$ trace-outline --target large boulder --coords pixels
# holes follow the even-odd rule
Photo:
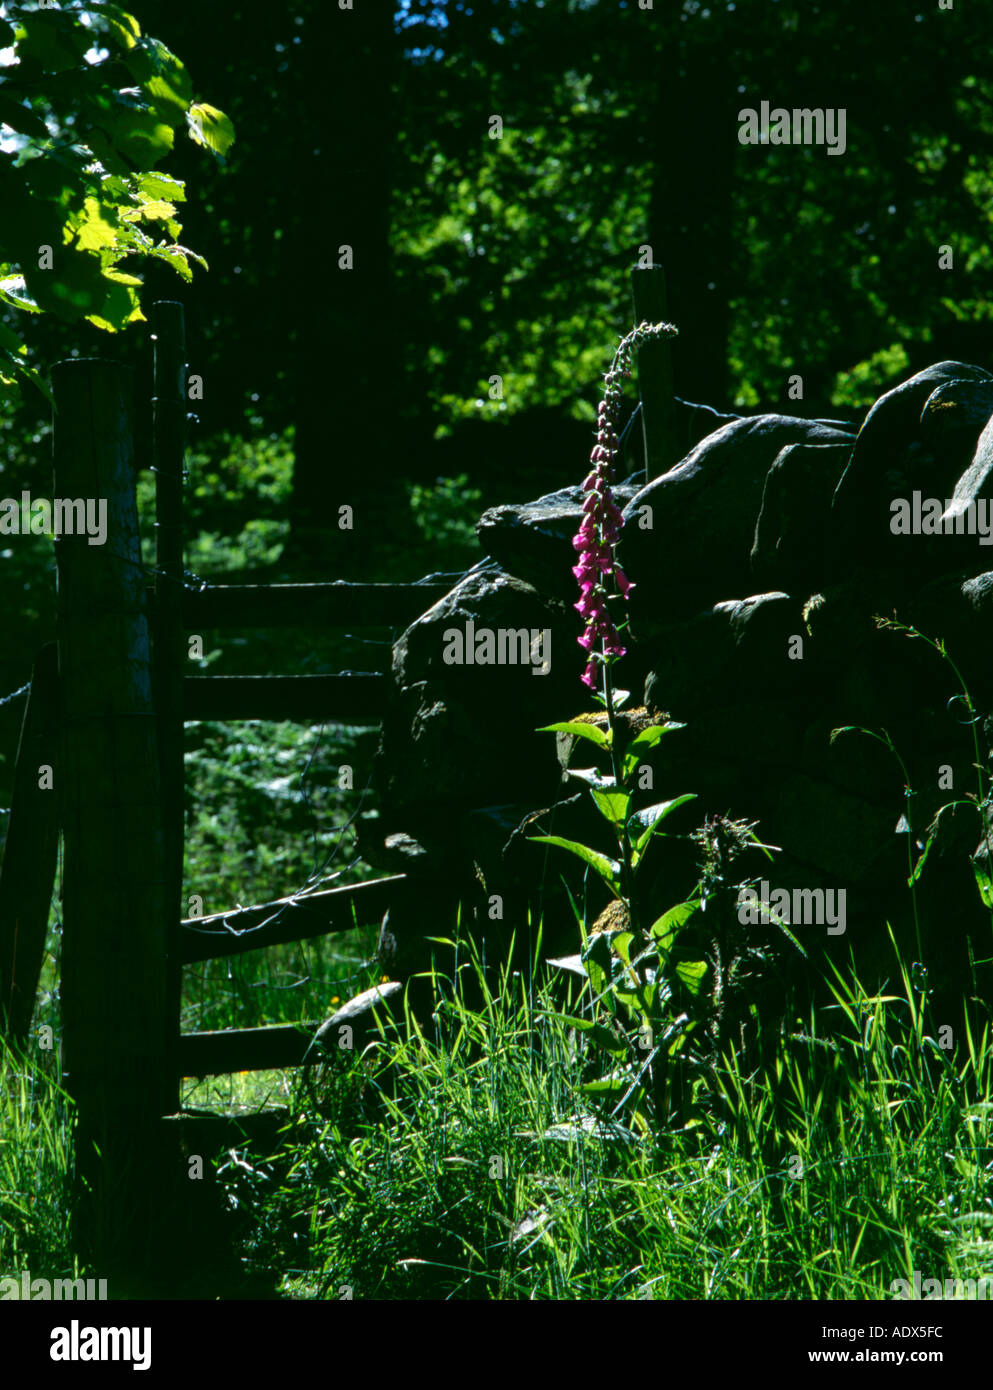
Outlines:
[[[765,685],[775,683],[782,695],[795,690],[804,670],[802,659],[790,659],[790,639],[804,634],[799,606],[784,593],[773,592],[720,603],[687,621],[658,630],[645,655],[650,666],[645,685],[645,704],[650,708],[664,709],[678,720],[690,719],[705,710],[727,704],[729,692],[745,692],[759,680]]]
[[[503,505],[487,509],[475,526],[481,546],[506,572],[524,580],[539,590],[573,601],[577,593],[575,578],[571,571],[577,559],[572,543],[582,520],[583,489],[578,483],[528,503]],[[630,481],[615,485],[613,492],[619,506],[630,500],[640,488],[638,483]]]
[[[407,807],[441,808],[448,818],[462,808],[534,797],[537,802],[555,792],[558,781],[553,761],[544,759],[549,736],[535,733],[536,727],[568,714],[583,694],[579,679],[586,657],[575,641],[582,628],[578,616],[565,602],[539,594],[533,587],[497,569],[469,574],[400,636],[393,649],[392,689],[377,760],[378,779],[385,802],[402,813]],[[390,830],[413,830],[401,814]],[[528,633],[527,653],[513,634]],[[518,795],[506,796],[509,781]],[[548,657],[548,670],[542,674],[542,659]],[[487,633],[494,639],[485,650]]]
[[[577,482],[531,501],[496,505],[485,510],[475,527],[482,549],[508,573],[520,578],[542,591],[572,600],[576,586],[571,570],[577,559],[571,545],[581,522],[583,494],[577,468]],[[742,417],[717,411],[708,406],[687,402],[677,397],[675,416],[676,445],[682,457],[689,453],[699,442],[725,426],[739,422]],[[625,480],[614,484],[613,495],[621,508],[644,486],[644,447],[639,411],[630,422],[624,453],[624,465],[633,470]]]
[[[752,576],[758,584],[800,596],[812,594],[824,583],[829,567],[827,556],[834,541],[830,526],[830,504],[838,483],[851,455],[851,442],[847,439],[841,444],[790,444],[780,451],[766,475],[750,556]]]
[[[893,505],[901,499],[913,508],[913,497],[940,500],[939,517],[977,453],[977,441],[993,411],[993,376],[979,367],[953,361],[936,363],[884,394],[871,408],[859,432],[850,461],[838,483],[832,505],[833,577],[848,575],[853,566],[867,570],[890,569],[912,571],[951,569],[968,562],[954,536],[898,533],[892,528],[898,519]],[[978,561],[980,553],[974,539],[970,558]],[[978,474],[965,488],[975,490]]]
[[[958,481],[942,516],[943,538],[951,530],[949,552],[973,562],[978,554],[993,559],[993,477],[993,414],[980,434],[972,460]],[[983,383],[983,409],[993,412],[993,383],[989,388]]]
[[[632,617],[635,622],[686,617],[714,603],[748,591],[751,586],[750,557],[767,474],[782,450],[790,444],[844,444],[852,438],[835,425],[776,415],[764,415],[730,422],[700,442],[683,462],[639,491],[624,509],[625,526],[619,552],[628,575],[638,586],[632,595]]]

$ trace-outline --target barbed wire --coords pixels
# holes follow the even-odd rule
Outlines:
[[[10,704],[30,691],[31,686],[31,682],[29,681],[3,698],[0,698],[0,707]],[[12,808],[6,807],[0,807],[0,816],[9,816],[12,812]]]
[[[332,873],[327,873],[343,846],[346,834],[365,808],[372,789],[375,774],[371,771],[352,812],[340,825],[334,827],[334,841],[322,858],[318,844],[320,829],[317,809],[312,802],[307,778],[329,725],[334,725],[337,721],[322,721],[316,742],[309,752],[300,779],[299,797],[312,818],[313,867],[304,884],[286,898],[272,914],[254,927],[232,935],[251,936],[276,923],[295,902],[303,901],[320,890],[324,884],[348,874],[364,860],[358,853],[350,863]],[[201,591],[211,586],[203,577],[184,567],[182,579],[160,567],[111,550],[110,556],[130,568],[140,570],[146,578],[160,578],[187,591]],[[496,568],[498,563],[487,557],[465,570],[448,572],[434,572],[413,583],[418,586],[440,581],[457,583],[468,576]],[[397,625],[387,623],[391,630],[391,640],[359,638],[346,634],[352,640],[369,645],[390,646],[401,630]],[[376,960],[374,955],[347,976],[336,981],[339,987],[361,978]],[[30,690],[30,681],[1,700],[0,707],[12,702]],[[222,937],[224,933],[198,928],[190,923],[188,928],[199,934]],[[0,808],[0,814],[10,815],[10,808]],[[301,985],[307,983],[307,977],[297,983]],[[239,909],[232,909],[231,915],[236,915]]]
[[[6,696],[0,699],[0,707],[7,705],[24,695],[30,690],[31,684],[30,680]]]

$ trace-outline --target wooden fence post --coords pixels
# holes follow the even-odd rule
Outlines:
[[[59,741],[57,645],[52,642],[43,647],[35,663],[18,747],[11,812],[0,870],[0,1023],[11,1040],[23,1047],[27,1042],[43,959],[57,864],[59,821],[58,802],[61,780],[57,746]],[[52,787],[41,786],[40,767],[52,767]]]
[[[63,701],[62,808],[64,836],[62,995],[66,1082],[78,1105],[77,1170],[82,1186],[77,1237],[100,1276],[116,1281],[119,1291],[140,1287],[142,1266],[153,1259],[145,1245],[157,1195],[149,1179],[162,1103],[167,1034],[165,869],[148,632],[136,506],[130,370],[111,361],[78,359],[55,365],[54,495],[83,501],[106,526],[104,537],[75,533],[57,537],[59,670]]]
[[[184,821],[184,668],[187,657],[183,619],[184,585],[182,496],[186,430],[185,355],[185,323],[182,303],[159,300],[152,305],[153,377],[152,452],[156,489],[156,555],[154,643],[154,679],[163,815],[167,925],[166,1005],[170,1022],[167,1059],[169,1095],[164,1099],[163,1114],[179,1109],[178,1045],[181,1009],[181,968],[178,931],[183,917]]]
[[[673,379],[669,339],[660,339],[643,345],[637,352],[638,385],[642,404],[642,423],[646,462],[645,479],[646,483],[666,472],[679,461],[680,453],[677,436]],[[645,321],[654,323],[667,321],[665,272],[662,266],[633,267],[631,273],[635,318],[635,325]]]

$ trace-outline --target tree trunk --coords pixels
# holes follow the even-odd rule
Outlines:
[[[314,147],[313,187],[298,190],[305,206],[313,198],[311,215],[302,214],[292,225],[288,262],[299,325],[295,347],[295,400],[296,452],[291,515],[293,560],[304,566],[318,564],[322,575],[347,576],[357,571],[370,521],[368,502],[397,471],[403,456],[390,424],[395,412],[397,346],[390,334],[391,284],[390,225],[391,151],[396,129],[391,90],[396,50],[389,5],[361,4],[349,11],[332,4],[315,9],[299,53],[305,106],[300,135]],[[339,529],[339,507],[357,505],[353,531]],[[340,268],[341,247],[351,247],[352,269]]]
[[[729,277],[731,252],[732,166],[737,136],[735,79],[723,48],[698,42],[692,45],[674,40],[663,45],[652,130],[655,175],[650,205],[648,240],[666,270],[669,318],[680,331],[672,349],[675,392],[682,398],[720,408],[728,404]]]

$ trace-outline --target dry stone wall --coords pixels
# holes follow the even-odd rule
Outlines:
[[[829,893],[845,905],[844,929],[804,923],[796,928],[815,960],[823,950],[886,976],[891,960],[886,921],[908,945],[913,928],[906,876],[932,826],[937,834],[917,889],[930,980],[937,990],[962,991],[968,948],[989,957],[989,919],[977,891],[972,862],[985,860],[986,812],[974,803],[941,810],[977,790],[973,733],[985,759],[993,738],[993,375],[972,365],[942,361],[881,396],[860,425],[768,415],[738,419],[680,402],[678,420],[686,450],[681,463],[643,487],[634,476],[616,489],[625,518],[620,560],[633,582],[630,651],[616,670],[645,719],[670,716],[686,725],[654,750],[646,803],[692,790],[698,799],[672,817],[673,830],[687,833],[707,815],[756,821],[763,840],[778,847],[774,865],[743,862],[741,873],[765,877],[767,888]],[[535,729],[590,709],[579,679],[584,664],[571,570],[582,499],[577,486],[529,502],[489,509],[476,528],[487,557],[402,636],[393,650],[392,696],[378,761],[384,833],[365,851],[380,867],[407,871],[409,892],[392,912],[383,940],[384,962],[399,975],[421,963],[423,938],[452,928],[456,912],[493,948],[527,936],[528,914],[543,913],[545,949],[554,954],[577,949],[572,897],[593,918],[606,904],[564,853],[529,842],[534,833],[556,833],[609,849],[585,789],[563,775],[553,736]],[[663,910],[691,891],[699,869],[691,840],[661,843],[646,886],[650,909]],[[977,713],[971,725],[952,669],[930,646],[876,620],[894,616],[945,642],[971,691]],[[849,725],[887,733],[905,764],[869,735],[832,732]]]

